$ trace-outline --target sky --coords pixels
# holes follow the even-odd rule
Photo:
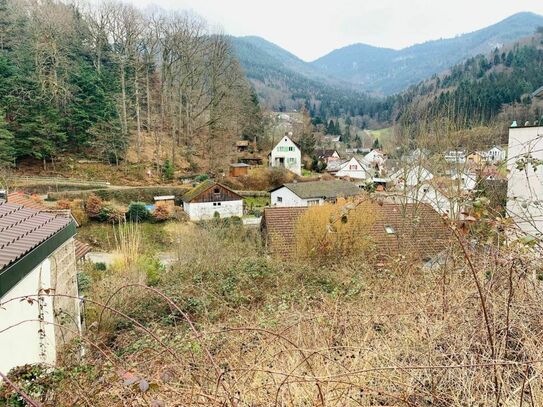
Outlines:
[[[311,61],[335,49],[355,43],[361,43],[398,49],[428,40],[451,37],[486,27],[520,11],[529,11],[543,15],[543,0],[264,0],[127,0],[141,7],[156,5],[165,9],[192,10],[206,19],[211,24],[222,29],[225,33],[237,36],[252,35],[260,36],[286,49],[306,61]]]

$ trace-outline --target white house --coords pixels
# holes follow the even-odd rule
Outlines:
[[[513,127],[509,129],[508,160],[508,168],[509,172],[507,210],[509,214],[524,233],[536,237],[543,238],[543,167],[541,163],[543,159],[543,125],[533,127]]]
[[[269,163],[270,167],[286,168],[296,174],[301,176],[301,151],[299,145],[292,141],[289,136],[285,135],[281,139],[272,150],[269,156]]]
[[[465,172],[457,172],[452,175],[451,178],[453,181],[457,181],[459,188],[464,191],[472,191],[476,188],[477,184],[477,178],[476,174]]]
[[[398,170],[389,177],[398,187],[413,186],[418,185],[424,182],[429,181],[434,178],[433,174],[421,165],[416,165],[412,166],[407,166]]]
[[[0,371],[6,373],[18,365],[42,363],[54,365],[63,345],[80,334],[81,324],[77,281],[76,258],[74,239],[76,232],[75,222],[69,216],[43,212],[4,201],[0,201],[0,304]],[[28,296],[28,301],[20,299]],[[58,296],[47,295],[53,293]]]
[[[385,156],[380,150],[374,149],[364,156],[363,160],[367,163],[368,167],[380,170],[382,169],[382,167],[386,160]]]
[[[335,180],[329,181],[318,181],[291,183],[286,184],[271,191],[271,206],[297,207],[301,207],[317,205],[321,205],[326,202],[334,202],[341,197],[345,198],[358,195],[362,192],[355,184],[345,181]]]
[[[334,175],[339,178],[348,177],[352,179],[361,180],[372,179],[372,172],[365,163],[355,157],[354,157],[349,160],[342,163],[337,167],[332,167],[330,172]]]
[[[461,164],[465,163],[467,159],[466,152],[462,150],[449,150],[444,156],[445,161],[449,162],[447,163]]]
[[[506,159],[507,155],[507,151],[503,148],[499,146],[495,146],[489,150],[486,155],[487,161],[492,162],[504,161]]]
[[[191,220],[195,221],[211,219],[215,217],[225,218],[234,216],[243,217],[243,198],[237,193],[225,186],[216,182],[210,180],[206,180],[183,195],[183,208]]]

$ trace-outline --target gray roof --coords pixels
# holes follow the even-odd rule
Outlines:
[[[72,218],[64,216],[58,216],[52,213],[48,213],[0,200],[0,271],[23,257],[35,248],[60,231],[72,224]]]
[[[303,199],[316,198],[322,198],[326,199],[331,198],[355,196],[361,193],[361,190],[354,184],[350,182],[337,180],[333,180],[329,181],[316,181],[292,183],[284,184],[283,186],[289,189],[299,197]]]

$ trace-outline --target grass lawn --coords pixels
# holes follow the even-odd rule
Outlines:
[[[392,135],[392,127],[388,127],[390,128],[385,128],[377,130],[368,130],[372,137],[379,139],[380,142],[388,138]]]

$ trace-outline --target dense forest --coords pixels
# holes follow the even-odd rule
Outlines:
[[[391,119],[396,122],[403,128],[410,128],[417,132],[431,130],[432,124],[445,123],[452,128],[468,128],[492,124],[509,105],[520,105],[526,107],[532,103],[531,93],[543,85],[543,30],[540,29],[536,35],[504,49],[497,49],[489,55],[482,55],[468,59],[464,63],[455,66],[446,74],[432,78],[395,97],[395,115]],[[536,109],[530,120],[540,120],[543,112]]]
[[[231,141],[247,135],[257,135],[261,130],[261,114],[257,99],[232,52],[228,38],[220,33],[212,32],[201,18],[187,13],[167,13],[160,10],[144,14],[131,5],[112,2],[85,8],[52,0],[36,1],[0,0],[0,160],[11,163],[23,157],[35,157],[49,164],[62,152],[82,152],[97,159],[119,162],[125,155],[129,145],[136,151],[136,160],[140,160],[144,147],[152,149],[153,160],[159,167],[167,160],[174,163],[182,156],[189,161],[197,154],[212,167],[222,155],[216,153]]]

